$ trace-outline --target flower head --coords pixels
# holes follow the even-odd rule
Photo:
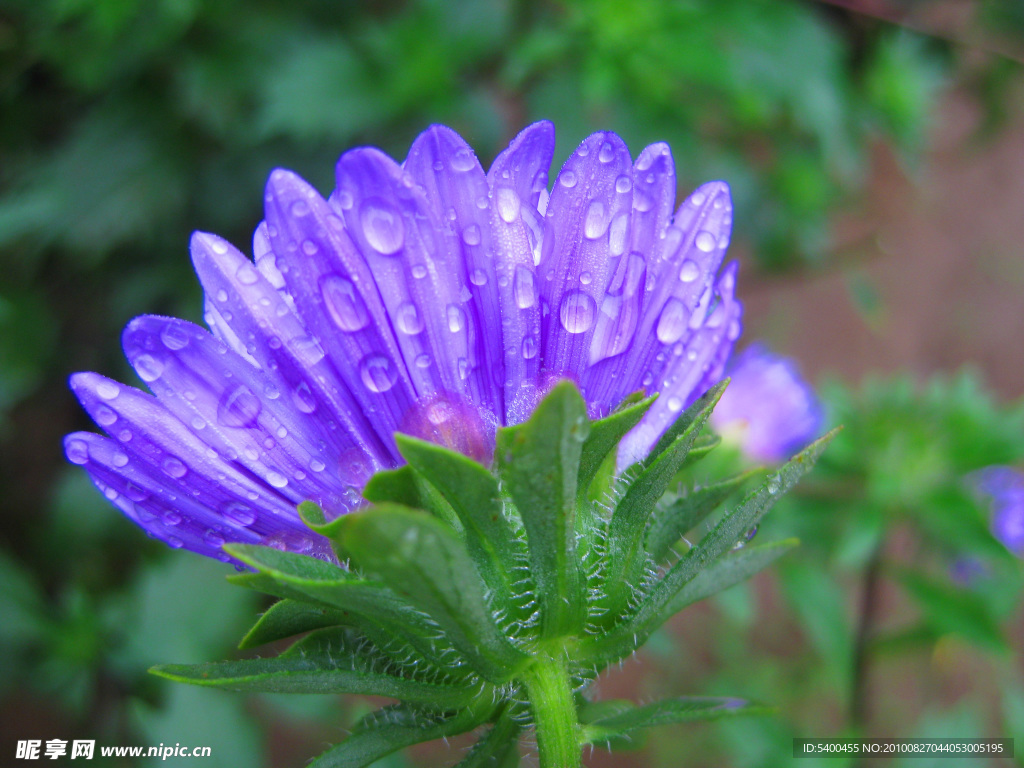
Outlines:
[[[822,434],[824,421],[822,408],[813,390],[802,378],[791,361],[773,354],[761,344],[753,344],[735,359],[729,369],[731,381],[710,419],[715,429],[736,440],[747,455],[756,460],[774,463],[784,460]]]
[[[727,186],[719,182],[704,184],[673,212],[676,184],[671,154],[664,143],[647,147],[634,163],[624,142],[614,133],[595,133],[580,145],[547,190],[555,136],[550,122],[527,126],[485,173],[471,148],[449,128],[434,125],[418,137],[403,164],[372,148],[351,149],[337,162],[336,187],[327,199],[291,171],[275,170],[266,185],[265,218],[253,237],[254,262],[216,235],[196,232],[190,244],[194,266],[205,290],[205,329],[174,318],[142,316],[129,323],[123,338],[126,355],[152,395],[92,373],[74,374],[70,385],[106,436],[75,432],[64,441],[68,460],[84,466],[109,499],[150,534],[172,545],[223,559],[224,542],[260,543],[328,557],[327,541],[307,530],[294,507],[310,499],[334,516],[360,505],[360,489],[373,472],[402,462],[392,434],[405,432],[486,461],[498,426],[522,422],[555,381],[568,377],[581,388],[592,416],[604,415],[636,389],[662,395],[622,447],[628,456],[643,455],[681,410],[719,377],[740,330],[741,305],[734,299],[735,263],[718,272],[730,233],[732,210]]]
[[[1019,557],[1024,557],[1024,474],[1010,467],[992,466],[973,474],[976,488],[988,498],[991,511],[991,529],[995,537],[1008,549]]]

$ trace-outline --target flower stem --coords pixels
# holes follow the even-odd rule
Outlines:
[[[540,654],[522,675],[530,701],[538,745],[541,768],[578,768],[581,764],[581,749],[575,702],[564,658],[561,654],[556,656]]]

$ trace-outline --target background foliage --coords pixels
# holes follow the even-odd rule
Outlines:
[[[742,278],[749,287],[770,271],[798,278],[836,265],[829,221],[864,192],[871,148],[883,142],[912,173],[926,144],[936,99],[965,68],[965,50],[941,36],[923,35],[837,4],[772,0],[484,0],[416,0],[358,4],[307,0],[203,3],[198,0],[6,0],[0,7],[0,549],[0,750],[17,738],[86,737],[108,744],[186,741],[214,745],[214,764],[294,764],[337,735],[337,718],[353,720],[365,712],[360,703],[224,696],[162,683],[144,673],[153,662],[220,659],[258,606],[245,592],[223,586],[214,565],[146,543],[60,456],[60,435],[89,425],[65,387],[68,372],[91,369],[133,381],[116,343],[125,321],[146,311],[200,319],[200,295],[185,252],[191,229],[214,231],[244,246],[260,217],[262,185],[273,166],[291,167],[326,192],[340,151],[369,142],[399,156],[427,122],[448,122],[476,147],[485,166],[522,124],[544,116],[557,124],[560,158],[597,127],[618,130],[634,150],[659,139],[673,146],[682,191],[713,177],[730,181],[738,209],[736,239],[754,254]],[[877,671],[932,656],[949,665],[992,665],[990,696],[920,704],[899,722],[900,735],[1024,733],[1024,698],[1004,627],[1019,609],[1020,567],[988,534],[982,507],[962,479],[985,464],[1019,462],[1024,452],[1020,413],[992,401],[982,385],[964,377],[924,386],[899,377],[827,390],[833,421],[849,425],[804,494],[773,517],[760,536],[800,534],[806,547],[778,570],[778,594],[759,586],[736,588],[668,635],[643,662],[660,670],[662,681],[634,683],[693,693],[741,692],[780,705],[782,717],[655,734],[641,764],[680,766],[683,742],[693,764],[773,765],[787,759],[790,738],[871,730],[888,712],[888,692]],[[985,112],[984,131],[997,132],[1005,94],[1021,73],[1010,57],[970,62],[968,83]],[[972,3],[971,29],[1010,39],[1024,27],[1018,4]],[[866,627],[860,598],[871,583],[879,591]],[[966,585],[951,578],[951,566],[981,563]],[[922,3],[892,0],[891,7],[909,13]],[[784,632],[797,635],[806,653],[794,653]]]

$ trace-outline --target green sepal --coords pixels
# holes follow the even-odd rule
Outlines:
[[[516,546],[513,530],[505,516],[496,479],[486,468],[463,455],[434,444],[396,433],[395,438],[398,447],[408,466],[434,486],[454,511],[460,521],[468,549],[488,589],[504,603],[508,603],[512,579],[508,569],[518,560],[522,548]]]
[[[639,582],[648,559],[644,544],[644,539],[651,514],[685,461],[696,439],[724,390],[724,386],[719,385],[710,389],[683,413],[669,431],[677,435],[673,441],[663,447],[655,459],[647,461],[637,477],[630,482],[615,509],[608,527],[608,566],[605,577],[606,605],[612,618],[619,616],[625,608],[632,590]]]
[[[683,697],[661,701],[636,708],[623,701],[621,710],[606,717],[592,720],[582,727],[582,743],[598,744],[629,738],[637,730],[663,725],[710,720],[729,717],[773,714],[774,708],[740,699],[712,697]]]
[[[239,644],[239,649],[248,649],[324,627],[347,625],[352,624],[352,619],[344,611],[326,608],[307,602],[302,602],[292,599],[284,599],[271,606],[256,622]]]
[[[658,506],[652,515],[646,535],[646,549],[652,560],[657,563],[663,561],[669,554],[673,546],[687,533],[695,528],[709,516],[724,501],[753,476],[764,470],[753,469],[720,482],[695,489],[669,503]]]
[[[423,681],[385,671],[394,666],[389,658],[379,651],[374,652],[363,636],[350,629],[329,628],[315,631],[279,656],[267,659],[254,659],[186,665],[158,665],[149,670],[154,674],[174,681],[229,690],[274,693],[360,694],[382,696],[443,709],[466,706],[480,693],[480,683],[456,685]]]
[[[457,764],[454,768],[517,768],[520,761],[518,742],[522,727],[512,718],[509,705],[502,713],[487,733],[479,739],[465,758]]]
[[[343,545],[361,569],[378,577],[428,615],[441,627],[448,639],[481,675],[493,682],[504,682],[527,657],[498,630],[485,597],[486,588],[457,533],[449,525],[426,513],[392,504],[382,504],[367,510],[347,515],[348,523],[343,530]]]
[[[726,378],[707,390],[698,400],[691,404],[661,436],[643,462],[646,467],[653,463],[685,432],[689,430],[694,421],[700,417],[706,405],[717,403],[731,380]]]
[[[581,564],[576,549],[575,521],[577,498],[577,482],[583,445],[589,433],[586,405],[577,388],[570,381],[561,381],[539,404],[529,421],[514,427],[498,429],[496,442],[495,465],[505,488],[518,508],[526,531],[531,571],[536,587],[542,622],[542,636],[549,637],[576,632],[579,628],[584,612]]]
[[[407,638],[425,660],[440,666],[451,663],[452,659],[434,640],[438,628],[426,615],[414,608],[382,582],[364,579],[350,572],[314,558],[255,545],[232,544],[225,548],[233,556],[259,570],[260,574],[242,574],[228,579],[277,596],[315,602],[321,605],[353,613],[352,621],[370,632],[383,628],[388,632]]]
[[[598,473],[601,466],[617,448],[619,443],[628,432],[638,424],[656,400],[658,395],[643,398],[641,392],[629,396],[607,417],[591,422],[589,434],[583,444],[578,475],[579,492],[583,494],[587,492]]]
[[[309,768],[365,768],[380,759],[399,750],[419,743],[457,735],[471,730],[487,721],[490,714],[468,709],[438,714],[412,706],[399,704],[386,707],[367,716],[358,724],[348,738],[313,761]]]

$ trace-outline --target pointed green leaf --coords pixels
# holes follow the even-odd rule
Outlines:
[[[233,544],[226,547],[229,553],[251,566],[260,570],[260,574],[242,574],[229,579],[281,597],[315,602],[321,605],[353,612],[353,619],[368,631],[378,627],[407,638],[425,658],[438,665],[445,665],[445,649],[433,641],[438,629],[426,615],[414,608],[382,582],[363,579],[336,566],[310,557],[254,545]]]
[[[662,725],[717,719],[727,717],[771,714],[775,709],[737,698],[701,697],[682,697],[633,708],[589,723],[583,727],[583,743],[599,744],[611,740],[627,737],[636,730]]]
[[[453,713],[436,714],[406,705],[395,705],[381,709],[363,719],[347,739],[319,757],[311,764],[310,768],[365,768],[378,760],[403,748],[427,741],[457,735],[471,730],[487,720],[487,716],[467,708]]]
[[[528,539],[531,570],[536,584],[542,619],[542,632],[546,637],[574,631],[582,621],[584,606],[581,567],[576,550],[575,522],[578,478],[582,448],[589,429],[585,403],[574,384],[565,380],[556,385],[538,406],[529,421],[515,427],[498,430],[495,462],[505,490],[511,496],[521,515]]]
[[[401,453],[411,467],[437,489],[461,521],[469,552],[480,571],[489,590],[507,600],[511,590],[510,565],[515,562],[518,553],[512,529],[505,517],[496,479],[486,468],[463,455],[434,444],[396,433],[395,440]]]
[[[522,727],[516,723],[506,709],[489,731],[474,746],[466,757],[455,766],[455,768],[517,768],[519,761],[518,741]]]
[[[422,508],[419,491],[413,469],[407,465],[391,470],[382,470],[373,474],[364,487],[362,493],[363,497],[373,503],[392,502],[415,508]]]
[[[652,460],[648,459],[640,473],[629,485],[613,513],[608,530],[608,563],[605,586],[609,616],[616,617],[624,610],[633,591],[640,581],[647,558],[644,542],[648,521],[658,502],[667,490],[681,467],[725,387],[716,386],[691,405],[670,429],[677,437]],[[685,428],[679,429],[680,421],[686,424]]]
[[[676,499],[672,502],[656,509],[646,533],[646,549],[654,562],[660,562],[668,556],[671,548],[687,533],[695,528],[726,499],[754,475],[762,471],[756,468],[723,481],[689,491],[686,495]]]
[[[689,430],[694,421],[699,418],[708,403],[716,404],[728,385],[730,381],[727,377],[709,389],[685,410],[660,438],[643,463],[649,465],[659,458],[683,433]]]
[[[351,620],[343,611],[325,608],[306,602],[286,599],[272,605],[256,622],[239,644],[239,649],[248,649],[320,628],[350,624]]]
[[[377,576],[436,621],[451,642],[481,675],[492,681],[508,680],[525,657],[498,629],[485,598],[485,586],[458,535],[445,523],[423,512],[389,504],[382,504],[367,511],[349,515],[350,524],[345,527],[343,543],[361,569]]]
[[[585,493],[605,460],[629,431],[639,423],[656,399],[657,396],[636,400],[632,396],[624,401],[615,411],[605,418],[591,422],[590,433],[584,442],[581,455],[578,481],[580,493]]]
[[[465,706],[474,700],[480,691],[479,685],[474,683],[457,685],[421,681],[388,672],[391,660],[379,652],[372,652],[362,636],[352,631],[332,628],[315,632],[278,657],[186,665],[159,665],[151,669],[152,673],[175,681],[236,691],[249,691],[271,693],[307,693],[332,694],[345,693],[383,696],[444,709]]]

